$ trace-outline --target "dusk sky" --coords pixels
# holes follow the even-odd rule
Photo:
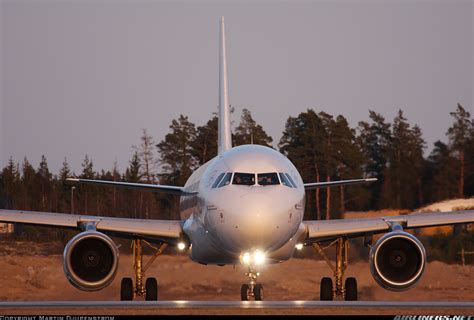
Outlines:
[[[242,108],[250,109],[254,118],[272,137],[276,148],[288,116],[295,116],[309,108],[346,117],[352,126],[368,118],[369,109],[380,112],[391,122],[401,107],[410,123],[419,125],[427,142],[427,153],[437,139],[447,141],[445,134],[452,121],[450,114],[459,102],[473,115],[474,34],[473,30],[474,1],[233,1],[212,2],[192,1],[39,1],[0,0],[1,48],[0,165],[5,166],[10,156],[19,162],[26,156],[36,168],[44,153],[53,172],[58,173],[65,156],[74,172],[80,173],[82,161],[86,153],[92,158],[96,169],[111,169],[115,160],[123,172],[145,127],[158,143],[168,133],[171,120],[184,113],[197,125],[203,125],[218,108],[218,48],[219,16],[225,16],[229,83],[229,101],[237,109],[231,119],[238,124]]]

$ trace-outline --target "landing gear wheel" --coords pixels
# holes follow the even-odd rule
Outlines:
[[[133,299],[133,283],[131,278],[122,278],[121,283],[120,300],[123,301],[132,301]]]
[[[158,299],[158,287],[156,278],[149,278],[146,280],[145,289],[146,290],[145,299],[147,301],[157,301]]]
[[[328,277],[323,277],[321,281],[320,288],[320,300],[323,301],[332,301],[333,299],[333,286],[332,279]]]
[[[241,301],[248,301],[249,299],[249,285],[247,284],[242,284],[241,289]]]
[[[255,301],[262,301],[263,299],[263,285],[261,284],[257,284],[254,286],[254,290],[253,290]]]
[[[357,301],[358,297],[357,288],[357,282],[355,278],[351,277],[345,279],[345,300],[348,301]]]

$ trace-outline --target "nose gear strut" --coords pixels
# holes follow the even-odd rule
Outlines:
[[[259,301],[263,300],[263,284],[257,283],[257,279],[259,274],[255,269],[254,265],[248,265],[248,272],[245,273],[249,280],[249,284],[242,284],[241,289],[241,301],[247,301],[253,298],[255,301]]]

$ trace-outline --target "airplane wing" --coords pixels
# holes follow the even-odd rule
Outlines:
[[[137,183],[121,182],[102,180],[81,179],[73,178],[67,178],[66,180],[70,182],[75,183],[95,185],[101,185],[118,187],[134,189],[139,189],[165,193],[183,196],[188,195],[196,194],[196,192],[186,191],[184,187],[164,185],[150,184]]]
[[[344,219],[303,221],[306,229],[306,238],[305,243],[309,243],[317,241],[334,239],[341,236],[345,236],[351,238],[378,233],[388,232],[393,224],[399,224],[404,229],[408,229],[446,225],[469,223],[474,223],[474,210],[466,210],[464,211],[438,212],[432,213],[421,213],[393,216],[370,218]]]
[[[343,180],[336,181],[320,182],[310,183],[306,183],[304,184],[305,190],[311,190],[319,188],[333,187],[337,186],[346,185],[358,184],[377,181],[377,178],[368,178],[364,179]]]
[[[60,213],[8,210],[0,209],[0,222],[13,223],[17,223],[58,227],[81,230],[86,223],[91,223],[95,224],[97,230],[127,237],[134,236],[142,236],[160,240],[165,242],[174,243],[182,236],[182,228],[181,221],[177,220],[166,220],[136,219],[80,215]]]

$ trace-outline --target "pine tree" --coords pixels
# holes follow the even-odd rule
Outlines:
[[[324,155],[323,151],[325,138],[326,133],[322,121],[312,109],[309,109],[305,112],[301,113],[296,117],[289,117],[285,125],[285,129],[279,143],[280,152],[288,157],[296,167],[300,173],[304,181],[310,182],[313,181],[319,182],[324,172],[321,171],[324,160]],[[305,215],[311,219],[321,219],[320,202],[319,194],[321,190],[315,189],[314,198],[310,196],[307,197],[307,203]]]
[[[132,159],[129,163],[129,167],[126,170],[125,177],[125,181],[130,182],[138,183],[141,182],[142,174],[141,166],[141,162],[137,151],[133,155]]]
[[[365,159],[364,162],[364,170],[367,175],[378,179],[376,183],[371,183],[369,188],[372,194],[370,208],[379,208],[383,207],[383,203],[381,203],[381,198],[383,191],[389,189],[389,180],[386,176],[386,171],[389,159],[390,147],[392,142],[391,131],[391,124],[386,122],[383,116],[369,109],[369,116],[371,123],[363,121],[359,122],[358,130],[359,134],[357,138]]]
[[[35,170],[25,156],[22,165],[22,176],[21,180],[22,184],[22,209],[27,210],[40,210],[37,206],[38,201],[36,201],[38,197],[37,196],[37,192],[35,174],[36,174]]]
[[[354,129],[350,128],[348,122],[343,116],[338,115],[332,126],[332,156],[335,163],[334,173],[337,178],[342,180],[347,179],[354,179],[362,176],[363,155],[357,142],[356,133]],[[346,211],[346,202],[352,209],[359,209],[364,206],[368,196],[366,191],[359,186],[352,186],[346,190],[342,185],[339,189],[339,205],[341,214]],[[349,197],[345,197],[347,193]]]
[[[456,176],[456,168],[457,160],[451,154],[448,145],[438,140],[434,143],[434,147],[431,153],[427,159],[427,163],[423,182],[424,186],[425,202],[436,202],[456,197],[458,193],[458,184],[456,180],[451,178]]]
[[[20,174],[17,165],[14,161],[12,157],[10,157],[7,165],[2,171],[2,187],[1,189],[2,193],[1,197],[2,197],[3,208],[10,209],[14,209],[17,205],[17,199],[19,198],[20,186]]]
[[[417,196],[413,200],[412,208],[421,206],[424,202],[423,191],[423,187],[422,183],[423,175],[426,169],[426,161],[423,155],[426,147],[426,143],[422,136],[422,131],[418,125],[414,125],[411,131],[411,137],[410,142],[407,147],[409,153],[408,160],[406,164],[407,167],[411,167],[412,175],[411,179],[415,181],[416,187],[416,192],[412,196]]]
[[[401,108],[393,122],[391,151],[390,156],[390,176],[392,183],[390,190],[385,196],[393,201],[387,200],[387,203],[391,203],[397,208],[402,208],[402,203],[401,199],[402,195],[402,186],[404,190],[407,186],[402,184],[402,175],[406,172],[402,157],[404,157],[405,145],[408,142],[410,133],[409,126],[406,119],[403,115]]]
[[[423,152],[425,143],[422,137],[421,131],[418,126],[411,127],[404,116],[402,110],[400,110],[394,120],[392,127],[392,142],[389,160],[390,166],[388,171],[391,183],[391,189],[385,192],[386,204],[392,207],[401,208],[414,208],[422,203],[421,183],[422,173],[424,167]]]
[[[135,151],[132,158],[129,162],[129,166],[126,170],[124,177],[124,180],[128,182],[138,183],[141,182],[142,176],[141,162],[137,151]],[[141,192],[137,190],[126,190],[125,194],[130,201],[127,201],[128,212],[133,212],[133,217],[138,218],[140,217],[139,212],[141,212],[140,201]]]
[[[152,138],[148,133],[146,129],[142,129],[141,144],[137,146],[132,147],[137,151],[140,158],[142,174],[145,179],[147,183],[155,183],[156,167],[156,161],[154,160],[155,148],[155,143]]]
[[[112,207],[114,212],[117,212],[118,208],[117,206],[118,198],[120,198],[120,192],[119,194],[117,188],[113,187],[115,188],[112,188]],[[114,163],[111,174],[111,180],[114,181],[120,181],[121,179],[118,169],[117,161],[114,161]]]
[[[160,156],[160,162],[162,165],[163,172],[160,176],[164,184],[183,185],[197,166],[197,162],[193,156],[191,144],[196,138],[196,132],[195,125],[189,121],[187,117],[181,115],[177,120],[173,120],[170,126],[171,132],[166,135],[164,140],[161,141],[157,146]]]
[[[46,159],[44,155],[42,155],[40,164],[39,165],[37,173],[38,178],[41,190],[41,210],[45,211],[46,210],[51,211],[51,202],[48,207],[46,205],[47,199],[50,195],[52,190],[51,179],[52,179],[52,175],[49,170]]]
[[[58,183],[59,195],[59,200],[61,204],[60,212],[68,212],[73,213],[73,210],[71,200],[71,188],[76,186],[72,186],[66,182],[66,179],[72,177],[73,175],[71,171],[68,163],[66,157],[65,157],[60,170],[57,185]]]
[[[72,174],[70,170],[69,165],[67,161],[67,158],[65,157],[60,170],[59,175],[59,179],[63,182],[65,182],[67,178],[71,177],[72,175]]]
[[[242,114],[239,125],[235,129],[233,137],[234,145],[235,146],[246,144],[257,144],[266,146],[271,147],[273,139],[266,133],[261,125],[257,124],[255,120],[253,119],[249,110],[244,108],[242,111]]]
[[[197,127],[196,131],[196,135],[195,139],[191,141],[191,151],[198,164],[202,165],[217,155],[218,125],[218,117],[214,114],[212,118],[205,125]]]
[[[455,112],[451,112],[450,115],[454,117],[455,121],[452,126],[448,130],[447,135],[448,135],[451,148],[456,154],[459,161],[459,172],[458,177],[459,181],[458,194],[459,197],[464,197],[465,171],[465,167],[466,147],[468,143],[470,134],[471,134],[474,125],[473,120],[470,119],[470,113],[463,108],[461,104],[458,103],[457,108]]]
[[[89,159],[89,157],[90,156],[86,155],[82,163],[83,170],[80,176],[83,179],[94,179],[96,175],[93,168],[93,161]]]
[[[87,215],[92,213],[90,203],[92,199],[90,188],[92,187],[85,185],[80,185],[77,192],[78,198],[84,196],[84,211]],[[86,155],[82,163],[82,167],[83,169],[80,178],[85,179],[96,179],[96,174],[93,168],[93,161]],[[78,212],[80,210],[75,210]],[[78,203],[79,205],[79,200]]]
[[[323,137],[324,141],[322,145],[323,161],[322,166],[325,173],[326,179],[327,182],[331,181],[331,177],[336,169],[336,160],[334,154],[336,150],[333,145],[332,138],[333,140],[334,122],[333,116],[328,114],[324,112],[320,112],[318,115],[321,121],[323,128]],[[328,220],[330,219],[331,211],[331,188],[325,188],[326,196],[326,208],[325,219]]]
[[[465,156],[465,184],[464,186],[465,196],[470,197],[474,196],[474,118],[470,121],[472,122],[470,133],[468,139],[466,143]]]

